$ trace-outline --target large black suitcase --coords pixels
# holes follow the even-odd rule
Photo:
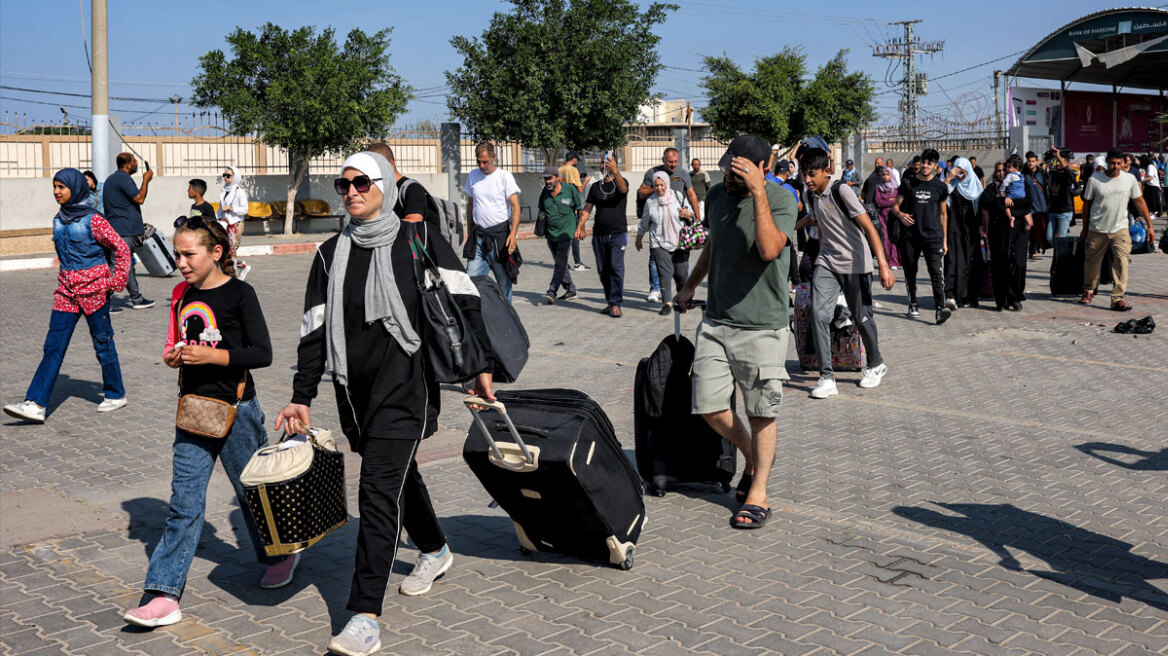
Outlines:
[[[694,344],[680,334],[680,313],[675,313],[675,334],[665,338],[650,356],[641,360],[636,371],[634,389],[634,418],[635,452],[638,471],[651,493],[662,497],[670,486],[687,483],[713,483],[721,486],[723,492],[728,492],[737,466],[737,448],[718,434],[703,418],[692,414],[692,393],[691,372],[695,350]]]
[[[1056,237],[1052,245],[1054,251],[1050,272],[1050,287],[1052,296],[1069,296],[1082,294],[1085,274],[1085,244],[1076,237]],[[1109,250],[1104,256],[1101,266],[1099,284],[1113,284],[1113,278],[1111,271],[1111,254]]]
[[[151,229],[142,238],[142,243],[134,248],[134,253],[146,268],[148,275],[158,277],[167,277],[172,275],[176,268],[172,247],[168,239],[159,230]]]
[[[608,417],[595,401],[580,391],[563,389],[500,391],[494,404],[473,396],[464,401],[475,417],[464,446],[463,457],[484,488],[512,519],[522,552],[545,551],[610,563],[624,569],[632,568],[634,548],[646,520],[641,481],[623,451]],[[495,410],[498,414],[482,412],[482,405]]]
[[[529,337],[515,309],[502,294],[495,280],[489,276],[476,276],[471,278],[478,290],[481,302],[481,310],[490,348],[494,355],[495,363],[494,380],[498,382],[515,382],[527,362],[530,343]]]

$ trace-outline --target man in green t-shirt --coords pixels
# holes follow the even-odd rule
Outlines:
[[[543,172],[544,186],[538,202],[539,213],[546,218],[546,239],[555,264],[551,281],[544,299],[549,306],[555,303],[557,290],[562,286],[566,292],[559,299],[569,301],[576,298],[577,293],[568,264],[568,258],[577,223],[576,216],[583,206],[579,192],[574,185],[562,183],[557,167],[548,165]]]
[[[735,444],[745,454],[745,470],[737,488],[741,507],[730,522],[734,528],[759,529],[771,514],[767,501],[767,482],[774,459],[777,430],[776,421],[782,397],[782,381],[788,378],[785,365],[789,335],[788,292],[789,243],[793,238],[797,209],[793,194],[764,179],[770,152],[766,142],[753,134],[735,138],[719,162],[725,181],[710,188],[706,200],[706,217],[711,234],[686,283],[673,300],[681,310],[692,306],[696,288],[709,273],[708,305],[697,341],[693,372],[693,413],[702,415],[717,432]],[[749,419],[749,430],[730,407],[736,384],[744,389],[744,406]]]

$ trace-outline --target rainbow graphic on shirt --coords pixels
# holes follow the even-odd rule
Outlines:
[[[218,328],[214,312],[208,304],[197,301],[188,304],[183,307],[179,314],[180,335],[188,338],[188,343],[190,343],[188,330],[192,327],[192,321],[197,319],[203,328],[199,335],[200,344],[214,348],[222,339],[221,334]]]

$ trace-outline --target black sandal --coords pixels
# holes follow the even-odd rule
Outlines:
[[[743,473],[743,474],[736,488],[735,497],[737,502],[741,504],[745,502],[752,484],[753,478],[752,474]]]
[[[766,523],[771,513],[771,509],[751,504],[744,504],[730,521],[733,528],[746,530],[762,528]],[[741,521],[742,520],[750,520],[749,522]]]

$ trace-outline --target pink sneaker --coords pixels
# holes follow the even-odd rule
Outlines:
[[[266,589],[273,589],[282,587],[292,582],[294,572],[298,564],[301,555],[298,553],[284,559],[283,561],[269,566],[262,578],[260,583],[260,587]]]
[[[182,615],[177,599],[170,595],[159,594],[142,606],[128,611],[123,615],[123,619],[126,623],[136,626],[150,628],[172,625],[182,620]]]

